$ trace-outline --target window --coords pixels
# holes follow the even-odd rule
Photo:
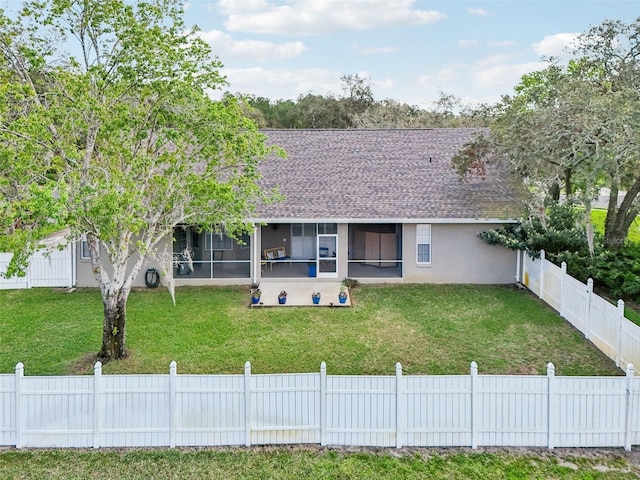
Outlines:
[[[92,259],[91,258],[91,256],[88,243],[87,238],[85,234],[83,234],[81,238],[80,252],[81,258],[81,259],[86,260]]]
[[[418,265],[431,264],[431,225],[427,224],[420,224],[416,226],[416,235],[417,253],[416,257]]]
[[[337,224],[333,223],[319,223],[318,226],[318,233],[321,234],[337,234]]]
[[[221,250],[233,250],[233,238],[229,237],[222,233],[215,233],[207,232],[205,238],[205,250],[209,251],[212,250],[216,251]]]
[[[292,237],[307,237],[316,236],[316,224],[307,223],[305,224],[299,223],[292,224]]]

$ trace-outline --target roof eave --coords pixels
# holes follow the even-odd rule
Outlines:
[[[279,217],[260,217],[248,220],[253,223],[265,223],[269,224],[282,223],[341,223],[345,224],[354,223],[395,223],[418,224],[510,224],[519,223],[519,219],[489,218],[377,218],[373,217],[369,218],[303,218]]]

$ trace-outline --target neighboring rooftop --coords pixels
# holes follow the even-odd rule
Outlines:
[[[451,166],[451,159],[464,143],[472,139],[479,129],[287,130],[265,130],[269,143],[282,147],[289,154],[286,159],[270,158],[260,165],[264,187],[277,187],[286,198],[282,203],[258,207],[257,216],[260,220],[331,219],[360,220],[365,219],[474,219],[481,220],[518,218],[522,210],[523,191],[520,183],[505,169],[489,168],[484,179],[472,176],[462,179]]]

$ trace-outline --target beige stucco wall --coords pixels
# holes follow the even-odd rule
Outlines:
[[[93,273],[90,260],[81,258],[82,253],[80,243],[79,241],[76,250],[76,254],[77,276],[76,281],[78,287],[97,287],[98,284]],[[145,287],[145,275],[148,268],[154,268],[162,272],[159,262],[154,259],[149,257],[144,263],[140,272],[134,282],[134,287]],[[171,247],[171,241],[168,237],[160,243],[159,250],[163,252],[165,248],[169,250]],[[110,263],[103,252],[103,259],[106,265],[110,265]],[[166,285],[166,281],[161,274],[161,285]],[[136,260],[132,257],[131,264]],[[109,272],[110,267],[107,267]]]
[[[488,245],[478,238],[477,234],[488,229],[500,227],[498,225],[476,224],[431,224],[432,244],[432,261],[430,265],[418,266],[416,262],[416,225],[405,224],[403,230],[404,260],[403,281],[409,283],[460,283],[483,284],[506,284],[515,282],[516,268],[516,253],[503,247]]]
[[[503,247],[487,245],[478,238],[477,234],[500,225],[480,224],[432,224],[432,261],[430,265],[416,265],[416,226],[412,224],[404,224],[402,236],[403,278],[357,278],[364,283],[460,283],[483,284],[507,284],[515,282],[516,268],[516,253]],[[284,245],[289,252],[290,234],[290,226],[282,223],[277,230],[266,228],[256,230],[251,241],[251,249],[259,258],[262,253],[263,246],[277,246]],[[211,278],[176,277],[175,285],[250,285],[254,278]],[[348,248],[349,237],[347,224],[338,224],[338,280],[348,277]],[[97,283],[92,273],[90,261],[81,258],[80,248],[77,248],[77,285],[96,287]],[[157,261],[148,258],[135,282],[135,286],[145,286],[144,278],[147,268],[155,268],[161,271]],[[256,276],[255,280],[260,282],[260,265],[254,261],[250,269]],[[161,248],[171,248],[171,242],[168,238],[161,244]],[[166,286],[166,280],[162,276],[161,284]],[[315,281],[331,281],[331,279],[315,279]],[[264,281],[278,281],[273,279],[264,279]]]

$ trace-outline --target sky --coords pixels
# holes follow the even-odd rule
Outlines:
[[[610,19],[632,24],[640,15],[640,0],[556,0],[540,1],[518,0],[498,1],[450,0],[446,1],[400,0],[189,0],[186,4],[185,20],[188,26],[196,25],[224,66],[221,71],[229,83],[224,90],[265,97],[272,100],[291,99],[310,93],[321,95],[341,95],[343,83],[340,79],[343,75],[359,75],[370,82],[376,100],[391,99],[429,109],[442,92],[459,98],[467,104],[492,103],[511,93],[523,74],[544,68],[543,58],[550,56],[568,57],[565,50],[578,35]]]

